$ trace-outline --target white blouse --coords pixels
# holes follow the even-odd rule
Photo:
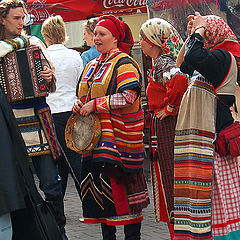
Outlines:
[[[77,100],[76,93],[76,86],[81,74],[83,70],[83,62],[80,55],[78,51],[66,48],[63,44],[55,44],[48,47],[47,50],[53,65],[55,67],[56,85],[56,90],[54,93],[50,93],[47,98],[47,102],[50,107],[52,113],[58,113],[62,112],[71,111],[73,104]]]

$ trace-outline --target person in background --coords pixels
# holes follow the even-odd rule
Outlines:
[[[230,107],[234,105],[237,78],[240,72],[240,46],[235,35],[222,18],[214,15],[201,16],[197,11],[195,14],[188,17],[188,30],[189,36],[179,55],[177,62],[180,66],[181,71],[192,76],[191,83],[184,95],[180,107],[176,127],[175,150],[175,200],[174,204],[175,208],[174,239],[184,240],[187,239],[212,239],[216,240],[227,239],[235,240],[240,239],[240,184],[239,167],[237,158],[227,153],[227,156],[221,156],[215,147],[216,135],[234,122]]]
[[[84,39],[86,42],[87,46],[91,47],[90,48],[89,50],[83,52],[81,55],[83,62],[83,69],[86,65],[86,64],[100,55],[100,52],[97,51],[95,44],[93,40],[94,34],[94,29],[97,23],[98,19],[99,18],[90,18],[92,19],[88,19],[84,24],[83,22],[84,32]]]
[[[68,120],[72,112],[72,102],[76,101],[76,86],[83,69],[83,63],[80,54],[75,50],[69,49],[63,45],[67,42],[67,37],[65,23],[60,15],[50,17],[44,21],[41,32],[48,47],[47,50],[51,60],[55,69],[56,81],[56,91],[47,95],[47,102],[50,107],[54,121],[58,140],[66,155],[72,169],[78,181],[80,182],[81,166],[81,155],[73,151],[66,146],[65,137],[65,128]],[[64,196],[66,191],[69,172],[69,166],[62,154],[58,161],[58,165],[59,173],[62,179],[63,195]],[[78,183],[75,183],[77,191],[79,188]]]
[[[62,186],[55,159],[59,158],[60,150],[57,141],[53,122],[49,107],[44,96],[40,98],[26,99],[20,102],[12,103],[11,105],[27,148],[28,154],[32,159],[33,165],[39,180],[40,189],[44,192],[45,197],[54,215],[62,235],[63,240],[67,239],[65,232],[66,219],[63,212],[63,205]],[[4,57],[6,54],[15,50],[33,45],[40,47],[47,59],[49,59],[45,46],[38,38],[31,36],[26,36],[23,30],[24,20],[26,12],[25,3],[20,0],[1,0],[0,5],[0,57]],[[46,80],[48,89],[50,91],[55,91],[55,79],[52,70],[45,65],[40,75]]]
[[[164,20],[159,18],[152,18],[143,23],[140,30],[140,39],[139,43],[144,53],[153,59],[153,67],[150,73],[149,79],[149,83],[146,90],[148,102],[150,118],[150,154],[153,194],[156,220],[168,223],[171,239],[173,239],[174,229],[173,230],[174,216],[174,165],[174,147],[175,127],[179,106],[183,95],[188,86],[188,77],[180,71],[175,62],[183,42],[180,36],[171,24]]]
[[[137,240],[141,238],[141,221],[143,220],[142,211],[149,203],[149,199],[146,181],[143,171],[144,148],[143,143],[143,113],[140,102],[141,84],[141,75],[139,67],[135,60],[128,55],[134,43],[131,32],[127,24],[112,15],[105,15],[100,17],[94,31],[94,42],[101,55],[86,66],[82,75],[79,87],[78,94],[79,100],[74,103],[73,112],[85,116],[95,112],[100,120],[102,130],[100,140],[92,151],[83,155],[81,193],[84,221],[88,223],[101,223],[103,240],[112,240],[116,239],[116,225],[124,225],[125,240],[133,239]]]

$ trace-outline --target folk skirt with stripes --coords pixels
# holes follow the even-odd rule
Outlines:
[[[175,132],[174,161],[174,231],[174,240],[199,240],[201,239],[208,240],[212,239],[212,189],[214,154],[214,146],[213,142],[215,135],[215,118],[216,106],[215,95],[210,84],[206,82],[202,79],[193,81],[184,94],[179,111]]]

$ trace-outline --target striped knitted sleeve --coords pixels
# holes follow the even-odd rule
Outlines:
[[[138,96],[141,94],[141,74],[138,66],[133,61],[133,60],[127,57],[126,58],[122,58],[119,62],[119,66],[117,70],[117,92],[122,92],[126,90],[134,90],[137,92]]]
[[[28,38],[23,36],[20,36],[13,39],[3,40],[5,41],[0,41],[0,57],[4,57],[7,54],[15,50],[25,47],[29,46],[29,42]]]

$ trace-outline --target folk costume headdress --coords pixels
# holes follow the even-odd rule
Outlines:
[[[206,30],[204,36],[205,39],[204,48],[211,50],[218,49],[225,49],[230,52],[235,56],[240,57],[240,46],[237,39],[235,34],[233,32],[229,26],[221,17],[214,15],[208,15],[203,17],[204,19],[207,23]]]
[[[238,66],[238,69],[240,69],[240,45],[235,35],[229,26],[221,17],[214,15],[208,15],[203,17],[204,19],[207,23],[206,29],[204,35],[204,48],[211,50],[218,49],[224,49],[232,53],[236,58]]]
[[[131,49],[132,49],[134,43],[131,31],[128,25],[116,17],[112,15],[104,15],[100,17],[96,26],[101,26],[109,30],[118,41],[118,46],[119,50],[128,54],[129,54]]]
[[[183,41],[181,37],[177,31],[171,24],[164,20],[160,18],[153,18],[148,20],[141,26],[141,28],[140,33],[141,37],[151,45],[154,45],[158,46],[162,49],[165,54],[169,54],[170,55],[176,59],[179,52],[183,44]]]

